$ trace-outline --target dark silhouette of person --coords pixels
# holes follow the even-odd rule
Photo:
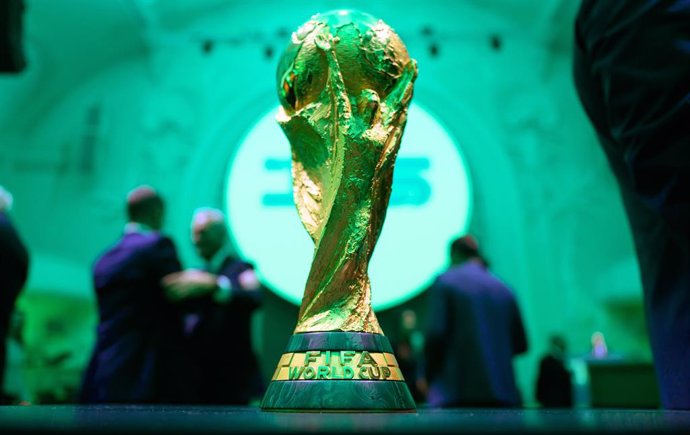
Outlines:
[[[400,327],[396,338],[391,343],[393,346],[398,366],[404,378],[410,392],[415,402],[420,403],[424,401],[426,392],[423,375],[423,350],[424,342],[423,332],[418,329],[416,312],[410,309],[406,309],[401,313],[400,320]]]
[[[147,185],[132,190],[127,198],[127,220],[123,237],[97,259],[93,268],[93,279],[98,304],[99,320],[95,347],[83,381],[81,401],[87,403],[183,403],[193,401],[192,388],[183,341],[182,317],[178,306],[167,299],[162,283],[164,276],[182,269],[173,240],[159,233],[163,223],[164,203],[158,193]]]
[[[527,350],[527,340],[520,311],[513,291],[490,271],[486,262],[480,252],[476,239],[468,235],[452,241],[450,249],[451,267],[437,278],[429,290],[429,309],[425,351],[428,388],[427,400],[430,407],[521,407],[522,399],[515,380],[513,365],[513,357]]]
[[[561,336],[551,336],[550,341],[549,352],[540,359],[536,389],[536,397],[541,406],[547,408],[570,408],[573,404],[573,399],[572,376],[565,363],[566,351],[566,344],[564,340]]]
[[[12,195],[0,186],[0,389],[4,384],[4,378],[7,355],[7,340],[16,301],[27,280],[30,261],[28,252],[20,236],[9,217],[8,213],[12,204]],[[4,392],[1,399],[5,403]]]
[[[677,0],[595,1],[582,1],[575,23],[574,80],[582,104],[597,133],[599,141],[618,184],[634,241],[641,277],[647,326],[663,407],[669,409],[690,409],[690,127],[690,24],[690,2]]]
[[[200,403],[209,404],[246,405],[263,394],[263,386],[258,363],[252,345],[252,316],[261,304],[261,287],[252,265],[239,259],[230,249],[224,215],[219,209],[203,208],[195,212],[192,221],[192,240],[199,256],[205,263],[204,270],[190,269],[173,274],[165,279],[167,289],[171,297],[184,299],[188,313],[185,318],[186,334],[194,367],[194,378]]]

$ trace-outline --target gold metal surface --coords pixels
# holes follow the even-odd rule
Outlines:
[[[352,11],[336,11],[314,16],[295,33],[279,64],[277,75],[281,107],[277,119],[291,144],[294,198],[300,218],[315,244],[315,251],[300,310],[295,333],[323,331],[350,331],[382,333],[372,308],[368,265],[383,224],[391,191],[394,164],[405,125],[417,70],[416,62],[411,58],[399,37],[387,24],[366,14]]]
[[[343,379],[362,380],[404,381],[403,375],[393,354],[386,353],[345,351],[335,352],[314,351],[310,352],[284,353],[272,378],[273,381],[299,380],[339,380]],[[350,376],[346,375],[348,369]]]

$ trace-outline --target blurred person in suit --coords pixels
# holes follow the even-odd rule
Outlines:
[[[573,405],[573,392],[572,375],[566,364],[566,343],[564,338],[559,335],[550,336],[548,353],[540,359],[536,388],[536,397],[541,406],[547,408],[571,408]]]
[[[128,220],[121,238],[98,258],[93,268],[93,280],[98,303],[99,319],[95,348],[84,378],[80,401],[87,403],[182,403],[194,401],[183,338],[182,315],[178,305],[167,299],[162,283],[163,277],[182,269],[175,246],[170,238],[161,234],[164,214],[164,202],[160,195],[150,186],[140,186],[129,193],[126,206]]]
[[[204,263],[203,269],[190,269],[171,275],[164,280],[171,298],[184,299],[188,312],[185,318],[186,334],[195,370],[194,380],[200,402],[206,404],[246,405],[263,394],[263,385],[256,356],[252,346],[252,317],[261,306],[261,287],[252,265],[238,258],[231,250],[224,215],[219,209],[202,208],[195,211],[191,226],[192,240],[198,254]]]
[[[16,301],[27,280],[29,269],[30,259],[27,249],[8,215],[14,199],[9,192],[0,186],[0,387],[4,388],[5,381],[4,376],[7,357],[7,340]],[[2,403],[6,402],[3,389]]]
[[[690,127],[690,2],[678,0],[598,1],[582,0],[575,24],[574,81],[582,104],[598,136],[599,142],[618,184],[633,238],[640,270],[647,327],[658,381],[662,406],[668,409],[690,409]]]
[[[514,292],[490,271],[474,237],[467,235],[453,241],[450,248],[451,267],[438,277],[429,290],[429,311],[427,318],[425,355],[426,359],[425,369],[428,386],[427,400],[430,407],[519,407],[523,402],[515,380],[513,365],[513,356],[526,352],[528,345],[520,311]]]

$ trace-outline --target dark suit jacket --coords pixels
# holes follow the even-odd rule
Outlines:
[[[690,262],[690,131],[687,126],[690,119],[690,51],[687,44],[690,39],[690,3],[675,0],[594,1],[583,1],[576,20],[574,56],[574,78],[579,97],[599,137],[600,143],[618,183],[635,244],[642,282],[647,325],[659,383],[662,405],[666,408],[690,409]]]
[[[227,303],[216,303],[211,296],[205,297],[195,303],[195,313],[200,317],[189,337],[190,351],[194,361],[200,403],[245,405],[249,403],[250,399],[261,394],[262,385],[258,363],[251,345],[251,318],[253,313],[261,304],[261,289],[246,291],[240,289],[238,275],[252,266],[233,257],[227,257],[218,271],[213,272],[227,277],[232,285],[232,297]]]
[[[165,275],[182,269],[172,239],[153,233],[131,233],[123,236],[117,244],[106,252],[97,260],[93,269],[93,276],[100,318],[94,352],[85,376],[82,392],[82,401],[89,403],[138,402],[143,403],[174,403],[192,401],[189,388],[186,384],[188,377],[184,367],[184,359],[181,314],[176,306],[166,300],[160,281]]]
[[[527,341],[519,309],[512,291],[479,263],[467,262],[448,270],[437,279],[430,290],[430,311],[428,319],[426,350],[426,366],[429,389],[428,401],[430,406],[439,407],[464,406],[520,406],[521,396],[516,386],[512,364],[513,356],[527,350]]]
[[[0,211],[0,387],[3,380],[6,357],[6,342],[10,321],[16,300],[27,280],[29,264],[29,255],[17,232],[6,214]]]

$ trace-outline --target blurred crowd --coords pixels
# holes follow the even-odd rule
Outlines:
[[[160,194],[148,185],[133,189],[126,198],[126,217],[120,238],[97,257],[91,270],[98,311],[96,341],[87,366],[76,391],[52,391],[40,397],[27,397],[17,373],[9,371],[4,381],[5,403],[153,403],[257,405],[266,387],[252,342],[252,317],[261,306],[264,288],[251,264],[239,258],[232,250],[223,212],[209,207],[195,210],[190,227],[191,238],[203,268],[182,268],[173,240],[162,232],[166,205]],[[399,331],[393,343],[400,367],[416,402],[434,407],[469,406],[518,407],[524,404],[513,374],[513,357],[528,350],[527,339],[517,300],[511,288],[492,273],[476,239],[467,234],[451,242],[449,252],[450,267],[428,288],[428,325],[419,325],[415,311],[403,310]],[[22,346],[22,315],[13,309],[28,276],[30,254],[8,216],[13,197],[2,189],[0,213],[3,301],[2,309],[3,363]],[[564,367],[561,353],[554,352],[544,376],[553,378],[557,366]],[[540,400],[545,405],[571,406],[570,399],[552,399],[548,392]],[[569,373],[563,368],[561,394],[571,395]],[[553,389],[551,380],[542,381],[541,390]]]

